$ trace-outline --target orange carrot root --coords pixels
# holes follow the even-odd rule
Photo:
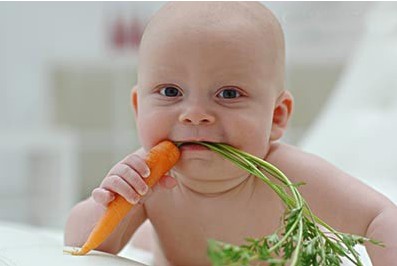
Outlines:
[[[105,213],[98,222],[89,236],[85,244],[77,251],[64,251],[73,255],[84,255],[96,248],[107,239],[107,238],[114,230],[121,221],[128,213],[131,209],[134,206],[119,195],[116,195],[116,198],[109,204]],[[161,177],[169,171],[177,162],[180,156],[180,150],[170,141],[165,140],[153,147],[149,152],[145,160],[149,168],[151,173],[149,177],[144,180],[150,188],[159,181]]]

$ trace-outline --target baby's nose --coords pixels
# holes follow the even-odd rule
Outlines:
[[[185,113],[180,115],[179,120],[182,123],[188,125],[208,125],[214,123],[215,119],[216,118],[212,115],[206,113],[200,112],[187,112]]]

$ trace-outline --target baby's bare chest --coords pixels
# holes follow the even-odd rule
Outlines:
[[[193,262],[198,265],[210,264],[207,255],[207,245],[209,239],[215,239],[221,241],[239,245],[244,243],[245,238],[249,237],[258,238],[265,235],[271,234],[275,229],[279,227],[280,218],[283,212],[283,207],[277,198],[259,194],[248,197],[213,198],[187,197],[183,195],[174,194],[162,196],[161,200],[151,201],[146,207],[148,216],[154,227],[156,235],[158,239],[162,255],[173,264],[178,265],[182,264],[187,265],[194,265]]]

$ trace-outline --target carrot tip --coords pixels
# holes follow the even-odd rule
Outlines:
[[[85,250],[82,248],[78,248],[66,249],[66,247],[63,251],[64,253],[72,255],[85,255],[87,253],[86,250]]]

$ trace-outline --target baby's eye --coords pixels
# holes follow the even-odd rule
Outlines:
[[[165,87],[160,90],[160,94],[165,96],[168,97],[173,97],[182,96],[182,93],[177,88],[169,86],[170,87]]]
[[[219,93],[217,96],[222,98],[229,99],[237,98],[241,96],[241,94],[238,90],[232,89],[225,89],[220,92]]]

